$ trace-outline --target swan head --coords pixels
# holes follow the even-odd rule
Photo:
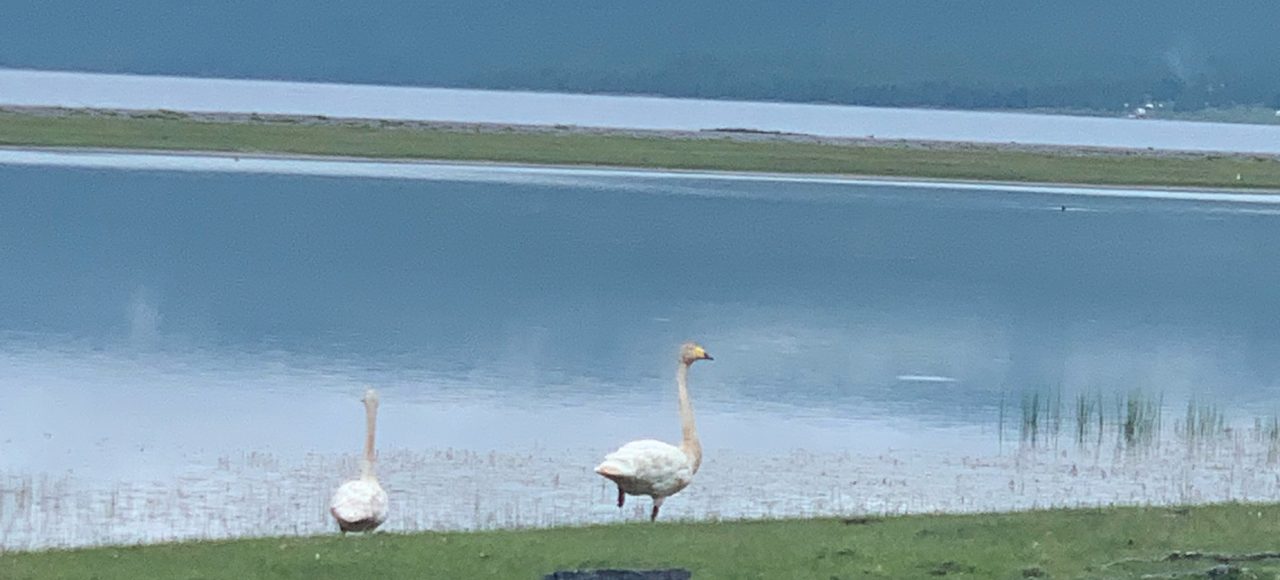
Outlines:
[[[701,345],[694,342],[687,342],[681,346],[680,359],[683,364],[689,365],[698,360],[714,360]]]
[[[372,388],[367,388],[361,400],[367,407],[376,408],[379,403],[379,397],[377,391]]]

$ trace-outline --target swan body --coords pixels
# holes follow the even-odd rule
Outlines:
[[[376,390],[368,389],[362,399],[366,408],[366,436],[361,478],[344,483],[338,488],[330,502],[330,512],[342,532],[359,532],[372,531],[381,525],[387,518],[389,501],[387,493],[378,482],[374,469],[376,458],[374,448],[375,444],[376,416],[379,400]]]
[[[678,446],[651,439],[630,442],[606,456],[603,462],[595,468],[595,472],[615,483],[618,490],[617,504],[620,509],[624,504],[626,495],[647,495],[654,499],[650,519],[655,520],[665,499],[687,487],[700,467],[702,456],[702,448],[698,437],[687,386],[687,374],[692,363],[698,360],[713,360],[703,347],[691,342],[682,346],[677,373],[678,397],[683,436],[682,443]]]
[[[336,491],[331,501],[330,511],[342,532],[360,532],[374,530],[386,520],[388,511],[388,495],[376,480],[368,481],[361,479],[346,482]]]
[[[679,448],[667,443],[651,439],[634,441],[607,455],[602,463],[596,467],[596,472],[614,481],[623,492],[630,495],[647,495],[653,497],[663,497],[672,495],[684,489],[692,480],[694,470],[687,454]]]

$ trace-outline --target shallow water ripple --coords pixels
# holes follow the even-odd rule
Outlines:
[[[873,455],[804,452],[767,455],[712,450],[694,485],[664,505],[664,520],[707,520],[966,512],[1113,505],[1163,505],[1235,500],[1274,501],[1280,498],[1280,475],[1263,446],[1240,442],[1193,456],[1176,444],[1139,456],[1093,451],[1023,449],[985,458],[933,452],[891,452]],[[254,536],[321,534],[335,532],[326,508],[330,492],[346,477],[358,472],[354,455],[310,455],[289,459],[249,452],[237,457],[224,457],[170,480],[95,483],[72,476],[0,475],[0,548],[12,550]],[[645,521],[649,499],[631,497],[623,510],[613,507],[613,489],[590,470],[599,451],[581,450],[514,453],[438,449],[426,451],[394,450],[383,454],[380,469],[394,511],[383,529],[392,532],[520,528]]]

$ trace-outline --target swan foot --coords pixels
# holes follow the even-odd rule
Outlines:
[[[625,499],[625,494],[621,487],[618,488],[617,507],[621,509],[624,505]]]

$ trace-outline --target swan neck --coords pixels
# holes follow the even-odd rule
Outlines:
[[[679,409],[682,427],[682,449],[689,458],[692,466],[692,471],[696,473],[700,466],[702,455],[702,449],[697,432],[694,414],[688,391],[687,382],[689,363],[681,361],[677,370],[677,378]]]
[[[376,460],[375,447],[375,440],[377,407],[376,403],[366,402],[366,432],[364,450],[364,454],[362,460],[362,479],[370,480],[375,479],[374,470],[374,465]]]

